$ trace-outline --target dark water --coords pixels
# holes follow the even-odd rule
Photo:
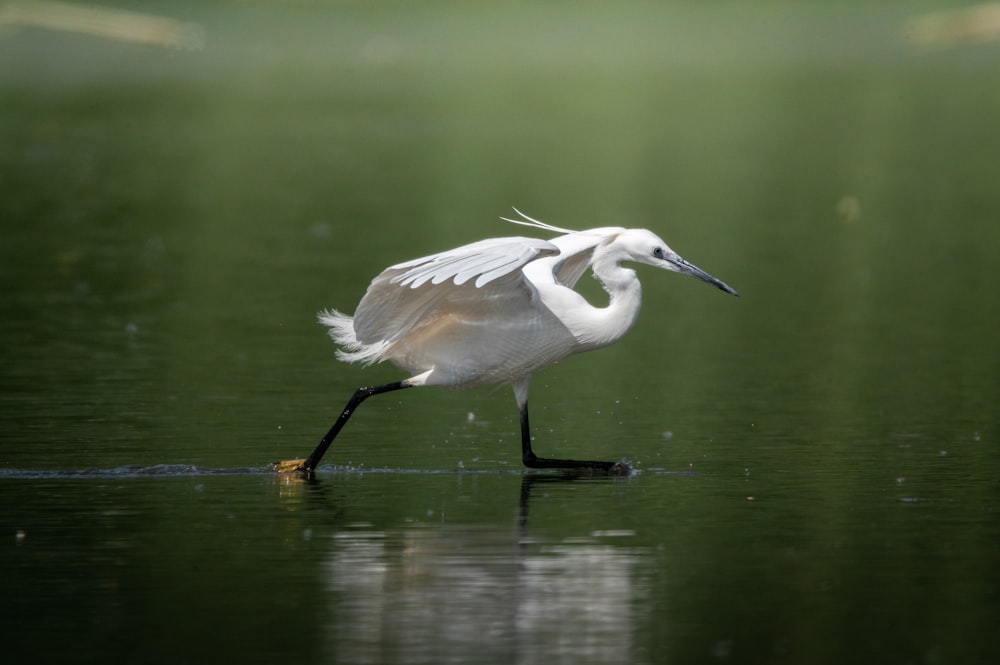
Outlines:
[[[320,661],[349,663],[992,662],[1000,651],[1000,484],[1000,346],[996,267],[1000,262],[1000,102],[998,42],[925,45],[927,30],[911,19],[944,3],[769,3],[504,6],[262,3],[127,3],[128,9],[178,20],[186,49],[28,26],[0,31],[0,575],[0,632],[7,653],[19,658],[114,662]],[[553,224],[577,228],[616,224],[652,228],[689,259],[740,290],[739,300],[675,275],[640,270],[645,306],[634,329],[614,348],[568,360],[534,377],[531,405],[539,454],[629,460],[638,472],[629,478],[573,480],[520,470],[517,413],[508,387],[467,392],[415,390],[375,397],[360,409],[311,483],[269,474],[267,462],[307,455],[356,386],[401,378],[393,368],[342,366],[313,315],[324,307],[350,310],[385,265],[489,236],[520,233],[497,219],[514,206]]]

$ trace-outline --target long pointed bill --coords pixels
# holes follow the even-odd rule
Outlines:
[[[677,272],[694,277],[700,280],[712,285],[721,290],[734,296],[739,296],[738,292],[723,282],[678,256],[675,258],[667,258]]]

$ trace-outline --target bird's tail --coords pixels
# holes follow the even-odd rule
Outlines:
[[[357,339],[355,330],[353,317],[344,314],[336,310],[331,309],[318,312],[318,322],[328,327],[330,336],[340,348],[336,353],[338,359],[345,362],[360,362],[367,365],[383,360],[383,354],[387,346],[386,342],[381,342],[374,344],[365,344]]]

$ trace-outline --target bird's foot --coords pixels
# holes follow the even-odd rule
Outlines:
[[[277,473],[289,473],[304,472],[305,470],[304,465],[306,460],[300,459],[294,459],[290,460],[281,460],[273,462],[267,466],[267,470]]]
[[[632,474],[632,468],[623,460],[615,462],[604,461],[560,459],[539,458],[532,453],[523,457],[523,462],[526,467],[538,469],[559,469],[571,474],[583,476],[627,476]]]
[[[611,467],[607,471],[608,475],[617,476],[630,476],[633,472],[633,468],[624,460],[613,463]]]
[[[616,462],[597,462],[592,466],[569,467],[566,472],[576,475],[595,477],[611,476],[618,477],[625,477],[630,476],[634,471],[624,460]]]

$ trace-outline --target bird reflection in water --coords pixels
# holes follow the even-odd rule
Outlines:
[[[517,530],[476,525],[430,525],[384,530],[367,527],[340,530],[335,536],[324,574],[335,620],[325,630],[324,643],[340,662],[367,663],[398,662],[516,662],[633,663],[634,605],[643,585],[634,578],[641,550],[616,545],[606,537],[591,535],[551,542],[533,539],[526,533],[533,489],[543,484],[571,482],[565,477],[530,473],[522,479]],[[605,479],[575,481],[580,482],[624,482]]]

